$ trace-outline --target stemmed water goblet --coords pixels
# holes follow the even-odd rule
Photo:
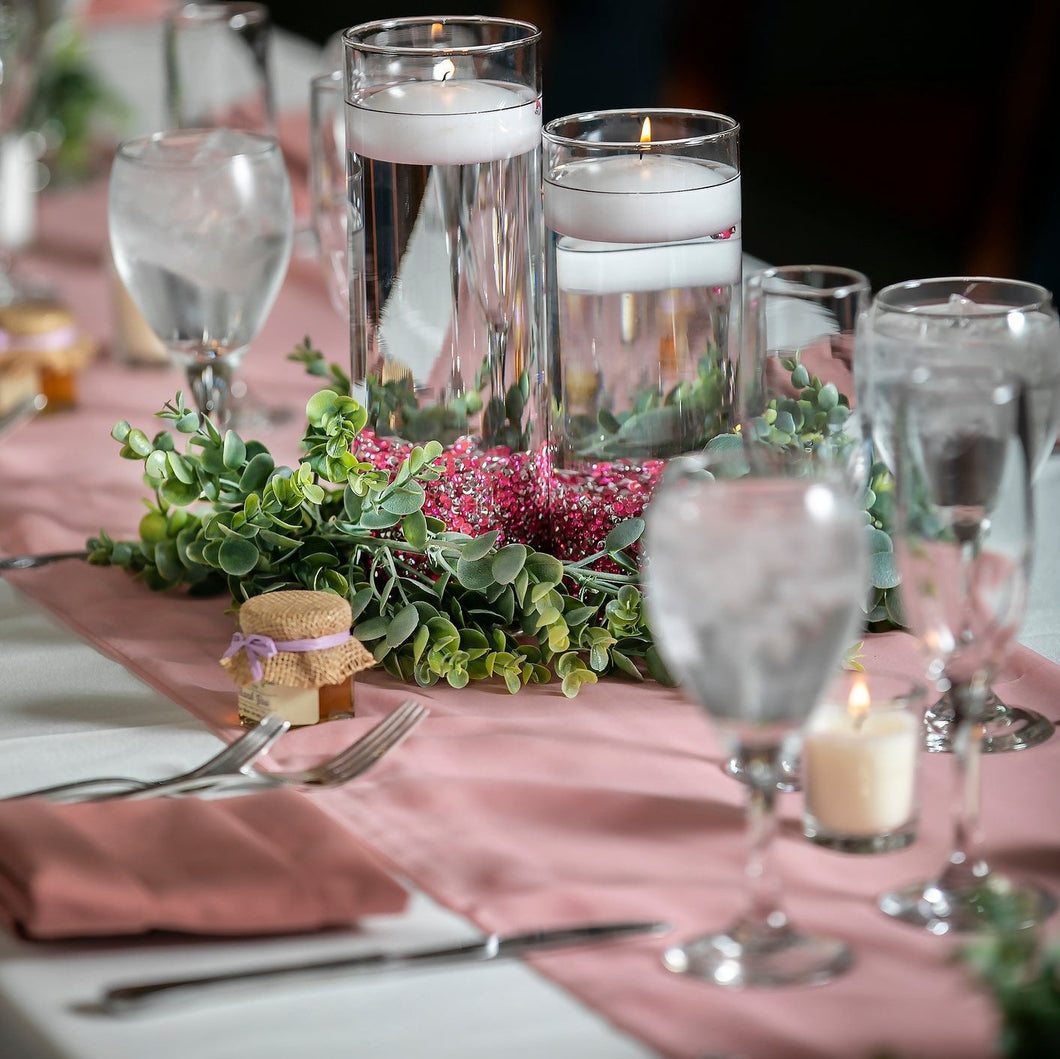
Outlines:
[[[848,947],[835,939],[804,934],[791,925],[780,903],[779,887],[765,864],[776,825],[775,806],[783,743],[805,720],[857,632],[867,580],[867,551],[862,511],[846,486],[807,460],[793,465],[774,449],[752,443],[672,459],[646,511],[645,599],[656,639],[670,668],[689,694],[713,719],[720,737],[736,760],[748,793],[748,827],[751,845],[746,878],[751,902],[734,925],[673,947],[663,959],[669,969],[733,987],[819,984],[846,970],[853,957]]]
[[[948,367],[916,368],[896,390],[893,433],[897,518],[895,546],[905,612],[927,658],[929,676],[948,694],[956,716],[953,744],[959,791],[953,851],[939,875],[882,895],[879,905],[885,913],[938,934],[983,928],[999,915],[1016,929],[1042,921],[1056,905],[1051,896],[1031,886],[1016,883],[993,874],[978,848],[979,762],[982,726],[989,716],[990,685],[1015,642],[1025,613],[1033,548],[1033,525],[1028,431],[1034,424],[1027,412],[1028,389],[1017,376],[1000,368]]]
[[[1004,365],[1026,383],[1029,405],[1029,442],[1032,473],[1038,473],[1052,449],[1060,426],[1060,322],[1049,292],[1037,285],[1008,279],[956,277],[909,281],[881,289],[859,323],[855,375],[859,409],[880,457],[892,473],[895,469],[894,427],[899,389],[916,367],[979,368]],[[991,752],[1025,749],[1043,742],[1053,733],[1052,723],[1036,712],[1000,702],[991,691],[984,727],[984,751]],[[929,751],[952,750],[955,706],[948,695],[925,713],[925,740]],[[941,410],[949,399],[946,393],[939,393]]]
[[[274,138],[235,130],[171,130],[127,141],[119,147],[111,174],[109,194],[110,239],[116,267],[138,308],[177,364],[184,367],[197,407],[220,427],[228,425],[230,409],[228,398],[235,369],[265,320],[282,283],[290,256],[293,222],[290,184],[282,156]]]

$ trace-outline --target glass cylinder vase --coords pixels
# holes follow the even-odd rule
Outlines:
[[[556,554],[575,559],[597,550],[613,523],[638,515],[667,458],[701,446],[712,437],[732,427],[735,366],[738,356],[742,260],[739,126],[732,118],[708,112],[663,109],[579,114],[554,120],[544,128],[543,150],[550,400],[551,516]]]
[[[527,23],[495,17],[402,18],[357,25],[345,32],[345,101],[349,211],[349,289],[353,394],[368,407],[367,455],[381,465],[397,462],[409,444],[437,439],[448,449],[447,474],[423,510],[468,533],[502,527],[514,540],[533,537],[540,506],[530,494],[536,488],[535,451],[544,439],[544,421],[536,409],[541,368],[541,252],[539,30]]]

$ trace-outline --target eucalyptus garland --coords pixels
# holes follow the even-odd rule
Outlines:
[[[442,520],[424,514],[425,487],[441,476],[434,463],[445,450],[437,439],[414,445],[394,471],[380,470],[357,456],[357,436],[368,422],[368,411],[348,394],[348,379],[339,369],[327,366],[308,340],[291,354],[313,374],[330,376],[332,386],[309,399],[301,462],[294,468],[277,465],[265,445],[219,429],[185,404],[181,392],[157,414],[171,427],[152,436],[122,420],[112,431],[124,458],[142,461],[145,482],[153,492],[136,541],[117,541],[104,531],[88,542],[90,563],[121,566],[158,591],[183,586],[196,595],[228,590],[237,602],[268,591],[299,588],[330,591],[349,598],[354,617],[354,633],[392,676],[428,687],[442,680],[459,689],[474,680],[500,679],[513,694],[526,684],[559,680],[566,696],[608,674],[672,683],[648,628],[640,589],[636,546],[645,528],[642,518],[630,518],[613,526],[598,552],[566,562],[521,543],[500,543],[498,530],[474,536],[450,530]],[[887,526],[890,493],[887,473],[876,467],[866,510],[874,553],[873,592],[866,617],[873,628],[898,618],[892,590],[897,584]],[[807,376],[802,392],[799,423],[775,443],[812,443],[839,422],[832,409],[846,400]],[[788,368],[794,374],[805,371],[794,357]],[[734,440],[720,434],[708,446]]]

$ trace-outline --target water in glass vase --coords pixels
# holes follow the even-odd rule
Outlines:
[[[350,183],[351,343],[354,382],[364,382],[371,426],[377,434],[413,441],[437,439],[448,445],[469,435],[486,447],[528,448],[533,428],[529,399],[538,329],[535,306],[539,215],[540,102],[521,86],[481,81],[448,82],[444,85],[414,83],[375,90],[347,108]],[[436,99],[443,88],[452,98]]]
[[[731,428],[733,372],[742,275],[739,176],[731,166],[685,159],[654,158],[658,179],[649,183],[640,174],[641,158],[633,157],[594,163],[572,162],[546,182],[545,206],[550,295],[548,329],[552,407],[552,506],[558,523],[578,521],[579,498],[591,493],[605,508],[606,520],[596,527],[562,527],[558,548],[571,529],[601,535],[611,521],[638,514],[668,457],[697,448],[718,433]],[[658,193],[642,193],[639,182],[668,189]],[[583,538],[577,548],[592,550],[596,542]]]

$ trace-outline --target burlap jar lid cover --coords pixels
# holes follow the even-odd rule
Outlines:
[[[72,313],[63,304],[45,299],[22,301],[0,309],[0,359],[11,364],[21,363],[48,367],[55,371],[73,371],[81,369],[92,357],[97,347],[95,340],[78,332]]]
[[[252,597],[241,605],[238,616],[240,628],[220,662],[239,685],[244,686],[256,681],[296,688],[314,688],[342,682],[357,672],[374,665],[374,657],[350,632],[352,613],[348,600],[331,593],[305,590],[283,590]]]

